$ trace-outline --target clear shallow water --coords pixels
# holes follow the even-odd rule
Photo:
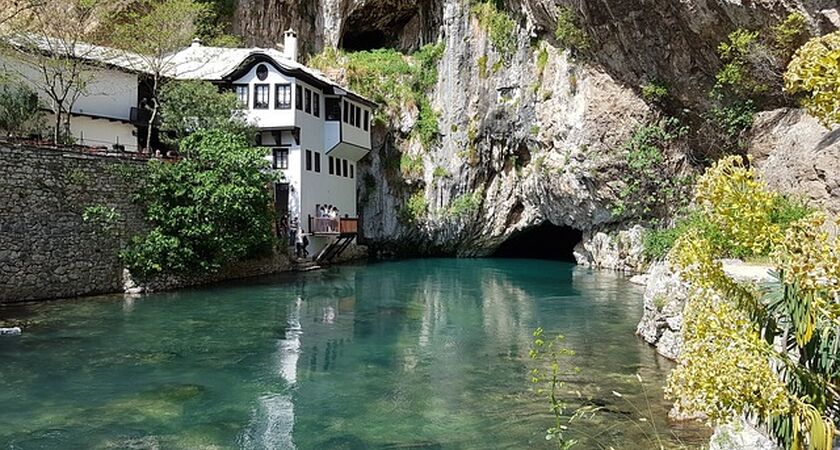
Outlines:
[[[528,351],[534,327],[543,326],[548,334],[562,333],[577,355],[569,361],[582,371],[568,380],[568,401],[574,407],[590,401],[605,410],[573,427],[584,448],[656,449],[652,436],[658,434],[667,448],[702,443],[706,432],[696,427],[669,429],[661,387],[670,365],[632,334],[641,312],[641,290],[615,273],[585,270],[566,263],[531,260],[457,260],[441,259],[392,262],[334,268],[203,289],[128,298],[112,296],[45,304],[22,309],[0,309],[0,322],[23,322],[26,328],[22,337],[0,339],[0,448],[311,449],[550,449],[543,432],[552,423],[543,399],[530,392]],[[656,420],[640,423],[638,408]],[[644,390],[635,377],[637,372],[645,379]],[[626,394],[617,399],[610,391]]]

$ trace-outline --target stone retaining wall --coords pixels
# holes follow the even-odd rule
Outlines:
[[[0,304],[120,292],[125,291],[124,269],[117,253],[131,237],[147,229],[143,208],[133,201],[140,187],[139,179],[146,169],[145,160],[119,155],[92,154],[81,151],[19,145],[0,142]],[[237,278],[243,278],[290,270],[290,263],[287,255],[278,253],[272,257],[235,263],[214,274],[190,277],[168,276],[143,284],[150,290],[164,290]],[[85,209],[94,206],[103,206],[117,211],[117,219],[108,225],[82,219]]]
[[[88,154],[76,151],[0,143],[0,257],[0,303],[68,297],[122,291],[122,268],[117,253],[128,237],[144,230],[143,211],[131,200],[137,188],[137,175],[146,168],[143,160]],[[81,219],[85,208],[98,205],[115,209],[119,216],[109,231]]]

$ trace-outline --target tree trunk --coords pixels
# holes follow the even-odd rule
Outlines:
[[[149,120],[147,130],[146,150],[147,150],[149,154],[152,154],[151,145],[151,140],[153,132],[153,126],[158,110],[157,92],[158,88],[158,77],[156,74],[154,77],[151,96],[150,100],[152,104],[152,113]]]
[[[54,111],[55,115],[55,121],[53,133],[53,143],[56,147],[60,145],[60,137],[61,133],[62,119],[61,108],[59,107]]]

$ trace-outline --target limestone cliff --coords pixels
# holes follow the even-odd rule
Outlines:
[[[623,145],[638,126],[655,121],[669,111],[678,111],[690,120],[707,106],[708,93],[720,64],[714,48],[736,27],[761,28],[776,23],[794,9],[805,14],[813,31],[837,28],[837,0],[680,0],[599,0],[583,2],[552,0],[511,0],[496,2],[515,23],[510,51],[501,51],[475,15],[468,0],[239,0],[234,27],[250,44],[275,45],[284,29],[294,26],[300,33],[304,51],[312,53],[329,46],[354,50],[389,47],[409,52],[427,43],[445,41],[445,50],[439,65],[439,82],[428,96],[438,116],[439,139],[426,149],[408,134],[416,120],[416,109],[375,132],[375,149],[361,168],[360,189],[364,235],[374,248],[437,254],[481,255],[491,253],[503,240],[546,221],[583,231],[585,238],[600,236],[599,232],[629,229],[641,217],[615,209],[628,183]],[[554,32],[563,7],[574,9],[590,42],[589,51],[577,55],[559,45]],[[686,139],[667,148],[667,173],[675,177],[695,170],[690,155],[706,145],[701,139]],[[654,79],[667,84],[671,99],[667,106],[650,106],[639,95],[639,86]],[[423,174],[409,179],[392,169],[402,153],[422,158]],[[416,221],[406,222],[397,214],[415,192],[422,192],[426,212]],[[631,269],[611,252],[587,252],[590,264]],[[769,126],[758,127],[752,142],[762,143]],[[622,248],[622,244],[601,241],[588,248]],[[592,255],[605,253],[618,263],[605,262]],[[787,121],[807,120],[788,116]],[[452,208],[467,203],[469,208]]]

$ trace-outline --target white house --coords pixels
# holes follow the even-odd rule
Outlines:
[[[249,120],[259,130],[255,144],[265,147],[274,168],[282,170],[288,183],[279,183],[275,188],[275,206],[281,217],[287,214],[289,222],[298,223],[310,237],[309,254],[328,257],[339,252],[355,238],[358,224],[356,190],[357,164],[371,149],[371,125],[374,103],[332,81],[318,71],[308,68],[297,61],[297,35],[290,30],[285,33],[284,51],[259,48],[224,48],[203,46],[198,41],[167,58],[166,78],[172,80],[205,80],[214,83],[222,90],[233,90],[246,107]],[[85,58],[96,64],[96,72],[89,86],[73,107],[72,132],[79,143],[97,146],[123,145],[126,150],[136,150],[145,139],[145,122],[140,117],[144,111],[139,105],[147,95],[142,74],[134,70],[141,66],[133,56],[102,47],[89,46],[94,50],[85,52]]]
[[[82,43],[73,43],[71,48],[66,48],[66,43],[40,36],[30,35],[25,37],[25,48],[37,48],[40,52],[68,55],[81,62],[79,73],[80,83],[68,90],[68,98],[79,95],[69,112],[72,116],[70,133],[78,144],[93,147],[119,148],[128,151],[138,151],[137,127],[132,121],[132,111],[137,112],[139,78],[143,75],[137,70],[140,61],[130,55],[109,48]],[[46,86],[62,84],[55,77],[63,70],[69,69],[69,65],[49,65],[44,73],[40,66],[27,58],[17,58],[10,53],[2,53],[0,57],[0,71],[11,74],[28,84],[37,92],[46,112],[45,119],[46,125],[53,125],[55,118],[51,111],[51,98],[44,92]]]

